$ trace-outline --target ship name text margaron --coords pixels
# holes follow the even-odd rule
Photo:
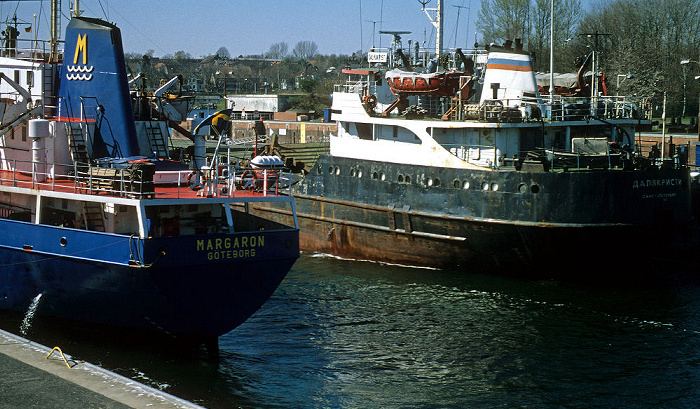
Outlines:
[[[262,234],[255,236],[246,236],[221,238],[203,239],[197,240],[196,248],[198,252],[206,252],[208,260],[212,261],[229,259],[255,257],[256,253],[256,249],[265,246],[265,238]]]

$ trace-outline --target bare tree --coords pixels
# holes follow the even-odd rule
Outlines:
[[[285,58],[288,53],[288,44],[285,42],[280,42],[271,45],[265,56],[267,58],[280,60]]]
[[[306,60],[310,60],[318,54],[318,48],[315,42],[311,41],[299,41],[295,46],[292,52],[293,56],[299,59]]]
[[[484,39],[487,43],[492,42],[502,42],[506,40],[511,40],[515,38],[527,39],[530,29],[529,15],[530,7],[530,0],[481,0],[481,8],[478,14],[477,28],[482,34]]]
[[[186,59],[190,59],[192,58],[190,54],[184,51],[178,51],[174,54],[173,58],[179,60]]]
[[[580,0],[554,0],[554,34],[555,70],[564,71],[571,71],[575,53],[569,45],[576,39],[576,30],[582,18],[581,4]],[[545,71],[549,71],[549,56],[551,45],[550,37],[551,25],[551,11],[552,5],[551,0],[535,0],[531,12],[532,31],[528,46],[529,50],[541,57],[536,60],[536,69]]]
[[[230,59],[230,53],[226,47],[221,47],[217,50],[216,55],[221,58]]]
[[[700,25],[698,15],[700,8],[700,0],[616,0],[600,5],[595,12],[587,14],[581,24],[580,33],[602,33],[609,34],[609,39],[598,43],[597,48],[601,53],[601,68],[612,83],[610,88],[615,89],[618,83],[618,78],[624,78],[620,83],[626,92],[635,93],[639,95],[657,97],[655,105],[659,105],[665,90],[669,101],[669,115],[673,116],[697,112],[697,97],[688,99],[688,110],[684,110],[683,96],[698,96],[698,84],[691,79],[700,73],[700,62],[697,45],[700,34]],[[680,60],[691,59],[691,64],[681,65]],[[632,78],[627,78],[627,73],[632,73]],[[591,40],[588,46],[595,46]]]

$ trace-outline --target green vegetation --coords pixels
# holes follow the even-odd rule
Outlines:
[[[660,117],[664,91],[667,96],[667,117],[697,117],[700,93],[700,57],[700,0],[589,0],[584,10],[581,0],[554,0],[554,66],[556,72],[576,72],[584,58],[594,49],[599,51],[600,70],[606,74],[608,95],[622,94],[653,97],[654,115]],[[151,51],[143,55],[127,55],[129,68],[133,74],[141,72],[146,76],[146,89],[156,89],[162,82],[180,74],[190,85],[190,90],[217,95],[240,93],[299,93],[294,102],[296,109],[317,111],[328,104],[333,85],[342,79],[339,73],[346,66],[358,67],[361,62],[356,55],[320,55],[314,41],[301,41],[291,48],[286,42],[273,43],[265,54],[233,57],[224,46],[208,57],[196,59],[181,51],[169,56],[155,57]],[[535,54],[535,70],[549,72],[550,38],[550,14],[551,0],[481,0],[477,21],[480,47],[493,42],[498,44],[517,38],[524,40],[525,49]],[[446,47],[471,47],[465,44],[445,44]],[[195,87],[195,77],[199,82],[199,87]]]

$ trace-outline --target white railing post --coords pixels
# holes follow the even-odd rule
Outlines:
[[[267,196],[267,191],[268,187],[267,184],[268,180],[268,176],[267,169],[264,169],[263,172],[264,179],[263,182],[263,196]]]

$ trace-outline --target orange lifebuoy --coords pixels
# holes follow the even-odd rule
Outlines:
[[[257,175],[255,171],[247,170],[241,175],[241,179],[243,186],[244,189],[251,190],[255,189],[257,184]]]
[[[369,94],[371,95],[366,95],[363,99],[363,101],[366,107],[371,110],[375,108],[377,104],[377,98],[375,95]]]

